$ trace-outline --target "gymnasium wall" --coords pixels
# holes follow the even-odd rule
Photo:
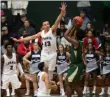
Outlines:
[[[37,27],[38,32],[39,30],[39,29],[42,23],[42,21],[47,20],[51,23],[49,24],[53,24],[55,20],[60,12],[59,8],[61,3],[60,1],[30,1],[29,4],[28,8],[28,12],[27,16],[30,17],[28,18],[34,21]],[[102,16],[103,12],[102,14],[103,10],[103,3],[99,1],[94,1],[90,2],[92,7],[92,11],[93,17],[94,17],[96,21],[95,21],[94,25],[96,29],[99,28],[99,29],[102,28],[103,23]],[[77,1],[68,1],[67,4],[68,5],[67,10],[67,16],[71,17],[71,18],[77,15],[79,15],[79,13],[77,7]]]

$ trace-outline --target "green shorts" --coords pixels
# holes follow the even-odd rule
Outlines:
[[[77,64],[70,64],[70,67],[67,72],[67,81],[69,82],[73,82],[80,81],[82,78],[82,76],[84,72],[85,67],[83,63],[79,63]]]

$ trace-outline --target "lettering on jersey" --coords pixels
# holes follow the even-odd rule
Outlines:
[[[10,61],[5,65],[10,65],[11,64],[12,65],[17,63],[14,61]]]
[[[50,37],[46,37],[42,39],[46,40],[52,40],[52,38]]]
[[[58,56],[59,59],[65,59],[65,56]]]

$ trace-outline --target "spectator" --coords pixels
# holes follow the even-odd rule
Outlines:
[[[66,30],[65,24],[62,20],[60,23],[60,28],[57,29],[57,38],[58,40],[57,41],[59,45],[61,43],[61,39],[64,35],[64,33],[65,33],[67,29]]]
[[[80,10],[80,15],[83,19],[83,23],[78,32],[80,33],[79,38],[79,40],[82,40],[84,38],[85,34],[84,32],[85,32],[87,24],[91,22],[90,21],[88,17],[86,17],[86,14],[84,10],[82,10],[81,12]]]
[[[83,41],[83,52],[86,52],[87,46],[88,43],[92,43],[96,51],[97,50],[98,50],[99,47],[97,39],[94,37],[92,31],[88,31],[86,36]]]
[[[3,44],[1,48],[1,53],[2,55],[6,53],[5,45],[9,43],[9,39],[7,38],[3,40]],[[13,49],[13,53],[15,53],[16,52],[14,46]]]
[[[82,29],[84,31],[85,30],[88,23],[90,23],[90,21],[88,17],[86,17],[86,14],[84,10],[82,10],[81,12],[80,10],[80,15],[83,19],[83,23],[80,29]]]
[[[25,20],[24,25],[24,27],[20,28],[18,32],[18,36],[20,37],[24,35],[26,35],[30,36],[35,34],[35,29],[32,27],[31,26],[29,20]]]
[[[66,29],[69,29],[71,27],[72,23],[71,18],[66,16],[67,13],[65,11],[65,14],[63,16],[61,22],[62,20],[65,24]],[[58,28],[60,28],[61,23],[60,25],[59,23]]]
[[[92,14],[91,9],[91,5],[89,1],[79,1],[78,0],[77,5],[79,12],[82,10],[85,10],[87,15],[91,21],[92,19]]]
[[[6,16],[2,16],[1,19],[1,27],[8,26],[6,18]]]

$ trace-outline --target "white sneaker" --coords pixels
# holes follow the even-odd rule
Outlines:
[[[6,96],[10,96],[10,93],[7,93]]]
[[[83,94],[87,94],[87,91],[85,90],[83,90]]]
[[[11,93],[12,96],[16,95],[15,94],[15,92]]]
[[[26,96],[30,94],[30,91],[27,91],[25,94]]]
[[[89,94],[90,92],[89,87],[87,87],[86,93]]]
[[[34,96],[37,96],[37,92],[38,91],[34,92]]]
[[[99,94],[101,96],[105,94],[106,93],[102,92]]]
[[[96,90],[95,92],[93,89],[92,94],[96,94]]]
[[[63,92],[62,91],[61,96],[65,96],[65,92]]]

